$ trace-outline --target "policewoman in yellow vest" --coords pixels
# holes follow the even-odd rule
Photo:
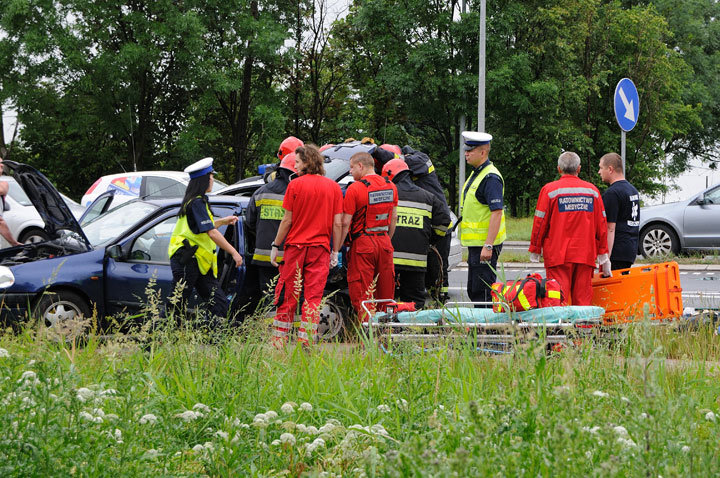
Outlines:
[[[460,237],[462,245],[468,247],[468,269],[467,292],[471,302],[492,302],[491,285],[496,279],[497,262],[506,234],[503,206],[504,183],[501,173],[489,160],[490,143],[492,139],[492,135],[482,132],[473,132],[467,131],[462,133],[463,147],[466,161],[473,169],[464,185],[460,213],[462,220],[460,226]],[[475,307],[491,307],[491,305],[478,305]]]
[[[237,268],[242,264],[243,258],[216,228],[220,226],[234,224],[239,220],[235,215],[214,220],[206,194],[211,191],[213,186],[213,158],[205,158],[187,167],[184,171],[191,176],[182,203],[178,220],[173,231],[169,248],[170,263],[173,276],[173,292],[182,279],[185,285],[182,294],[183,311],[194,289],[203,300],[209,302],[208,309],[214,316],[227,317],[228,301],[220,286],[217,276],[217,264],[216,245],[231,255]]]

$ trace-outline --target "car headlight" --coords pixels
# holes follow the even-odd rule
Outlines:
[[[0,289],[5,289],[11,287],[15,282],[15,278],[13,273],[11,269],[5,266],[0,266]]]

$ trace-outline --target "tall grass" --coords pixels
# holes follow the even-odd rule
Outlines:
[[[532,231],[533,217],[516,218],[507,216],[505,217],[506,223],[506,232],[508,241],[530,241],[531,233]]]
[[[124,339],[103,340],[91,333],[80,345],[51,339],[33,329],[0,336],[0,476],[112,475],[327,476],[407,476],[566,475],[656,476],[717,475],[720,471],[718,407],[718,341],[711,326],[662,328],[646,323],[634,325],[605,340],[588,341],[549,356],[541,342],[518,344],[513,353],[502,356],[482,355],[470,347],[448,343],[429,349],[418,344],[381,351],[376,341],[318,346],[310,354],[297,347],[278,352],[266,344],[266,328],[257,317],[239,331],[227,329],[209,345],[204,332],[172,325],[155,327],[140,342]]]

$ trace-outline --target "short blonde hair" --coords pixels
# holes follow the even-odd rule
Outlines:
[[[359,152],[350,157],[350,162],[352,163],[357,162],[361,164],[365,168],[374,168],[374,160],[372,156],[368,153],[364,152]]]

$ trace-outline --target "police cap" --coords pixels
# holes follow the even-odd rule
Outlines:
[[[200,160],[185,168],[184,171],[189,174],[191,179],[194,179],[210,173],[214,172],[212,165],[213,161],[213,157],[207,157]]]
[[[490,143],[492,139],[492,135],[482,132],[464,131],[462,133],[463,145],[463,149],[466,151],[472,150],[478,146]]]

